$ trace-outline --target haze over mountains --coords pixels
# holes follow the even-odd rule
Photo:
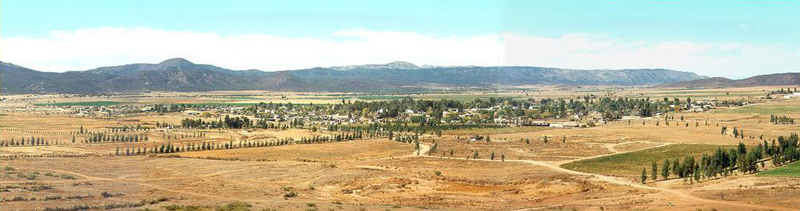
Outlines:
[[[419,66],[406,62],[394,62],[386,64],[377,64],[267,72],[256,70],[232,70],[205,64],[195,64],[185,59],[175,58],[155,64],[132,64],[97,68],[89,70],[58,73],[38,71],[8,63],[0,63],[1,85],[3,93],[93,93],[116,92],[167,91],[259,90],[327,91],[390,92],[408,90],[418,90],[433,87],[474,87],[531,85],[546,84],[581,85],[643,85],[676,84],[683,82],[708,78],[693,73],[662,69],[588,70],[582,70],[536,67],[516,66],[483,67],[471,66],[440,67],[436,66]]]
[[[696,80],[679,82],[661,85],[660,87],[671,88],[716,88],[739,87],[766,86],[795,86],[800,84],[800,73],[778,73],[776,74],[760,75],[738,80],[735,80],[721,77],[717,77],[701,79]]]

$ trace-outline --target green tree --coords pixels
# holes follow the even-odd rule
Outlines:
[[[674,175],[680,178],[681,173],[681,169],[680,162],[678,158],[674,158],[672,164],[672,168],[671,168],[673,176]]]
[[[646,168],[643,168],[642,171],[641,180],[642,184],[645,184],[646,183],[647,175]]]
[[[652,167],[651,176],[651,177],[653,181],[657,181],[658,167],[657,162],[655,161],[653,161],[651,167]]]
[[[664,180],[668,179],[670,173],[669,169],[670,165],[668,158],[667,160],[665,160],[662,166],[661,173],[663,175],[661,175]]]

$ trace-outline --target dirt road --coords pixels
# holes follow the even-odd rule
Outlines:
[[[701,198],[680,190],[649,186],[623,178],[597,174],[576,171],[563,168],[560,165],[571,162],[616,154],[625,152],[615,152],[610,154],[581,158],[571,160],[567,162],[558,162],[557,164],[541,161],[505,159],[505,161],[485,159],[473,159],[449,157],[440,157],[427,155],[430,145],[420,143],[420,150],[415,150],[410,156],[419,156],[432,158],[465,160],[489,162],[516,162],[530,164],[548,168],[552,170],[568,174],[576,175],[587,176],[594,180],[643,189],[659,191],[664,192],[683,199],[688,202],[707,204],[715,204],[727,206],[733,206],[750,209],[796,211],[798,209],[792,208],[778,207],[744,203],[732,201],[721,201]],[[670,143],[660,145],[636,150],[632,151],[644,150],[669,145]],[[518,211],[535,210],[539,208],[525,208]]]

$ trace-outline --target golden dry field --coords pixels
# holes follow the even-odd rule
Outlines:
[[[66,211],[71,210],[169,210],[172,205],[208,207],[246,201],[255,210],[591,210],[800,210],[800,175],[777,177],[741,173],[694,182],[674,178],[641,184],[639,169],[650,171],[650,163],[630,158],[647,155],[660,162],[679,156],[694,156],[720,148],[730,149],[741,142],[752,148],[766,140],[800,132],[800,124],[770,124],[770,114],[800,118],[800,99],[761,99],[772,87],[757,87],[721,89],[676,90],[635,87],[585,87],[570,89],[549,86],[523,87],[532,91],[449,93],[390,95],[246,91],[233,92],[185,93],[156,92],[143,94],[106,96],[13,95],[0,105],[0,140],[43,138],[47,145],[0,147],[0,210]],[[347,100],[376,101],[409,98],[420,99],[467,99],[497,97],[526,98],[574,98],[588,95],[661,99],[666,97],[699,100],[749,100],[754,104],[702,112],[675,112],[667,122],[661,117],[616,120],[583,128],[563,128],[530,126],[487,129],[447,130],[440,136],[428,132],[420,136],[420,147],[380,137],[303,144],[305,138],[332,136],[337,133],[321,129],[296,128],[280,129],[195,129],[156,126],[165,123],[179,126],[188,113],[133,113],[114,116],[85,115],[70,109],[111,105],[146,104],[243,105],[259,103],[334,104]],[[86,143],[92,132],[102,132],[123,137],[138,137],[142,141]],[[195,147],[201,143],[215,149],[183,151],[174,153],[148,153],[164,145]],[[720,134],[723,126],[743,131],[745,138]],[[196,117],[209,121],[222,118],[223,113],[207,112]],[[113,131],[122,127],[142,126],[150,129]],[[490,136],[490,141],[472,141],[474,135]],[[250,143],[254,147],[223,147]],[[776,169],[768,163],[761,168]],[[135,150],[126,156],[124,150]]]

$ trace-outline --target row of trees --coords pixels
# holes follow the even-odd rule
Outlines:
[[[740,138],[744,139],[745,135],[744,134],[744,130],[742,129],[736,129],[738,128],[734,126],[732,132],[735,138]],[[721,134],[723,135],[727,135],[728,130],[727,126],[722,126],[721,129]]]
[[[245,116],[237,117],[231,117],[227,114],[223,119],[219,119],[212,121],[207,122],[201,119],[189,119],[187,118],[181,121],[181,126],[185,128],[205,128],[209,129],[211,128],[218,129],[216,128],[227,129],[232,129],[251,128],[254,122]]]
[[[0,128],[0,131],[7,132],[11,132],[24,133],[40,135],[66,135],[73,134],[73,132],[50,131],[42,131],[30,130],[26,130],[10,128]]]
[[[392,121],[394,122],[382,123],[372,123],[364,125],[328,125],[327,127],[328,131],[335,132],[360,131],[370,134],[370,137],[375,136],[380,136],[376,134],[387,133],[401,132],[406,133],[413,133],[419,135],[430,133],[430,134],[440,136],[442,135],[442,131],[447,130],[479,129],[482,128],[501,128],[506,126],[483,124],[444,124],[424,125],[408,124],[407,122],[399,121]]]
[[[90,143],[113,142],[144,142],[149,141],[149,137],[145,135],[108,135],[104,133],[98,133],[90,136],[84,139],[81,143]],[[73,135],[72,142],[75,143],[75,138]]]
[[[793,88],[786,88],[785,91],[782,87],[780,90],[772,91],[771,90],[770,94],[791,94],[797,92],[797,88],[791,89]]]
[[[4,147],[19,146],[49,146],[51,145],[51,141],[41,137],[31,137],[27,139],[23,137],[19,140],[12,138],[10,140],[6,140],[0,141],[0,146]],[[60,143],[56,141],[52,143],[59,144],[61,144]]]
[[[170,134],[166,133],[162,133],[162,139],[167,140],[176,140],[186,138],[202,138],[206,137],[206,133],[201,131],[194,131],[196,132],[188,133]]]
[[[144,131],[148,131],[153,128],[150,128],[142,125],[130,126],[125,125],[121,127],[111,127],[109,132],[115,133],[118,132],[125,132]]]
[[[790,118],[791,117],[784,116],[770,115],[770,123],[775,124],[794,124],[794,119]]]
[[[788,137],[780,136],[777,140],[773,140],[771,144],[765,141],[749,149],[741,142],[735,149],[725,150],[720,147],[716,151],[711,154],[703,153],[698,161],[694,156],[687,156],[683,159],[677,158],[664,160],[660,170],[660,175],[656,174],[659,170],[658,165],[654,160],[651,164],[651,180],[658,180],[659,176],[664,180],[671,178],[669,177],[681,178],[688,182],[698,181],[708,178],[724,177],[732,174],[738,170],[741,174],[755,173],[766,166],[764,162],[771,158],[773,166],[778,166],[795,161],[800,160],[800,150],[798,150],[798,138],[797,134],[793,134]],[[646,168],[642,169],[642,182],[644,183],[648,177]]]
[[[362,134],[352,132],[354,133],[345,133],[328,136],[316,136],[308,138],[304,137],[298,140],[291,138],[272,140],[246,141],[240,141],[237,143],[230,141],[227,143],[209,142],[193,143],[189,143],[182,145],[173,144],[173,143],[162,144],[157,147],[151,148],[135,148],[127,147],[123,153],[118,147],[115,155],[119,156],[126,155],[124,156],[139,155],[154,154],[173,153],[189,151],[200,151],[224,149],[250,148],[261,147],[280,146],[290,144],[310,144],[319,143],[349,141],[363,138]]]

